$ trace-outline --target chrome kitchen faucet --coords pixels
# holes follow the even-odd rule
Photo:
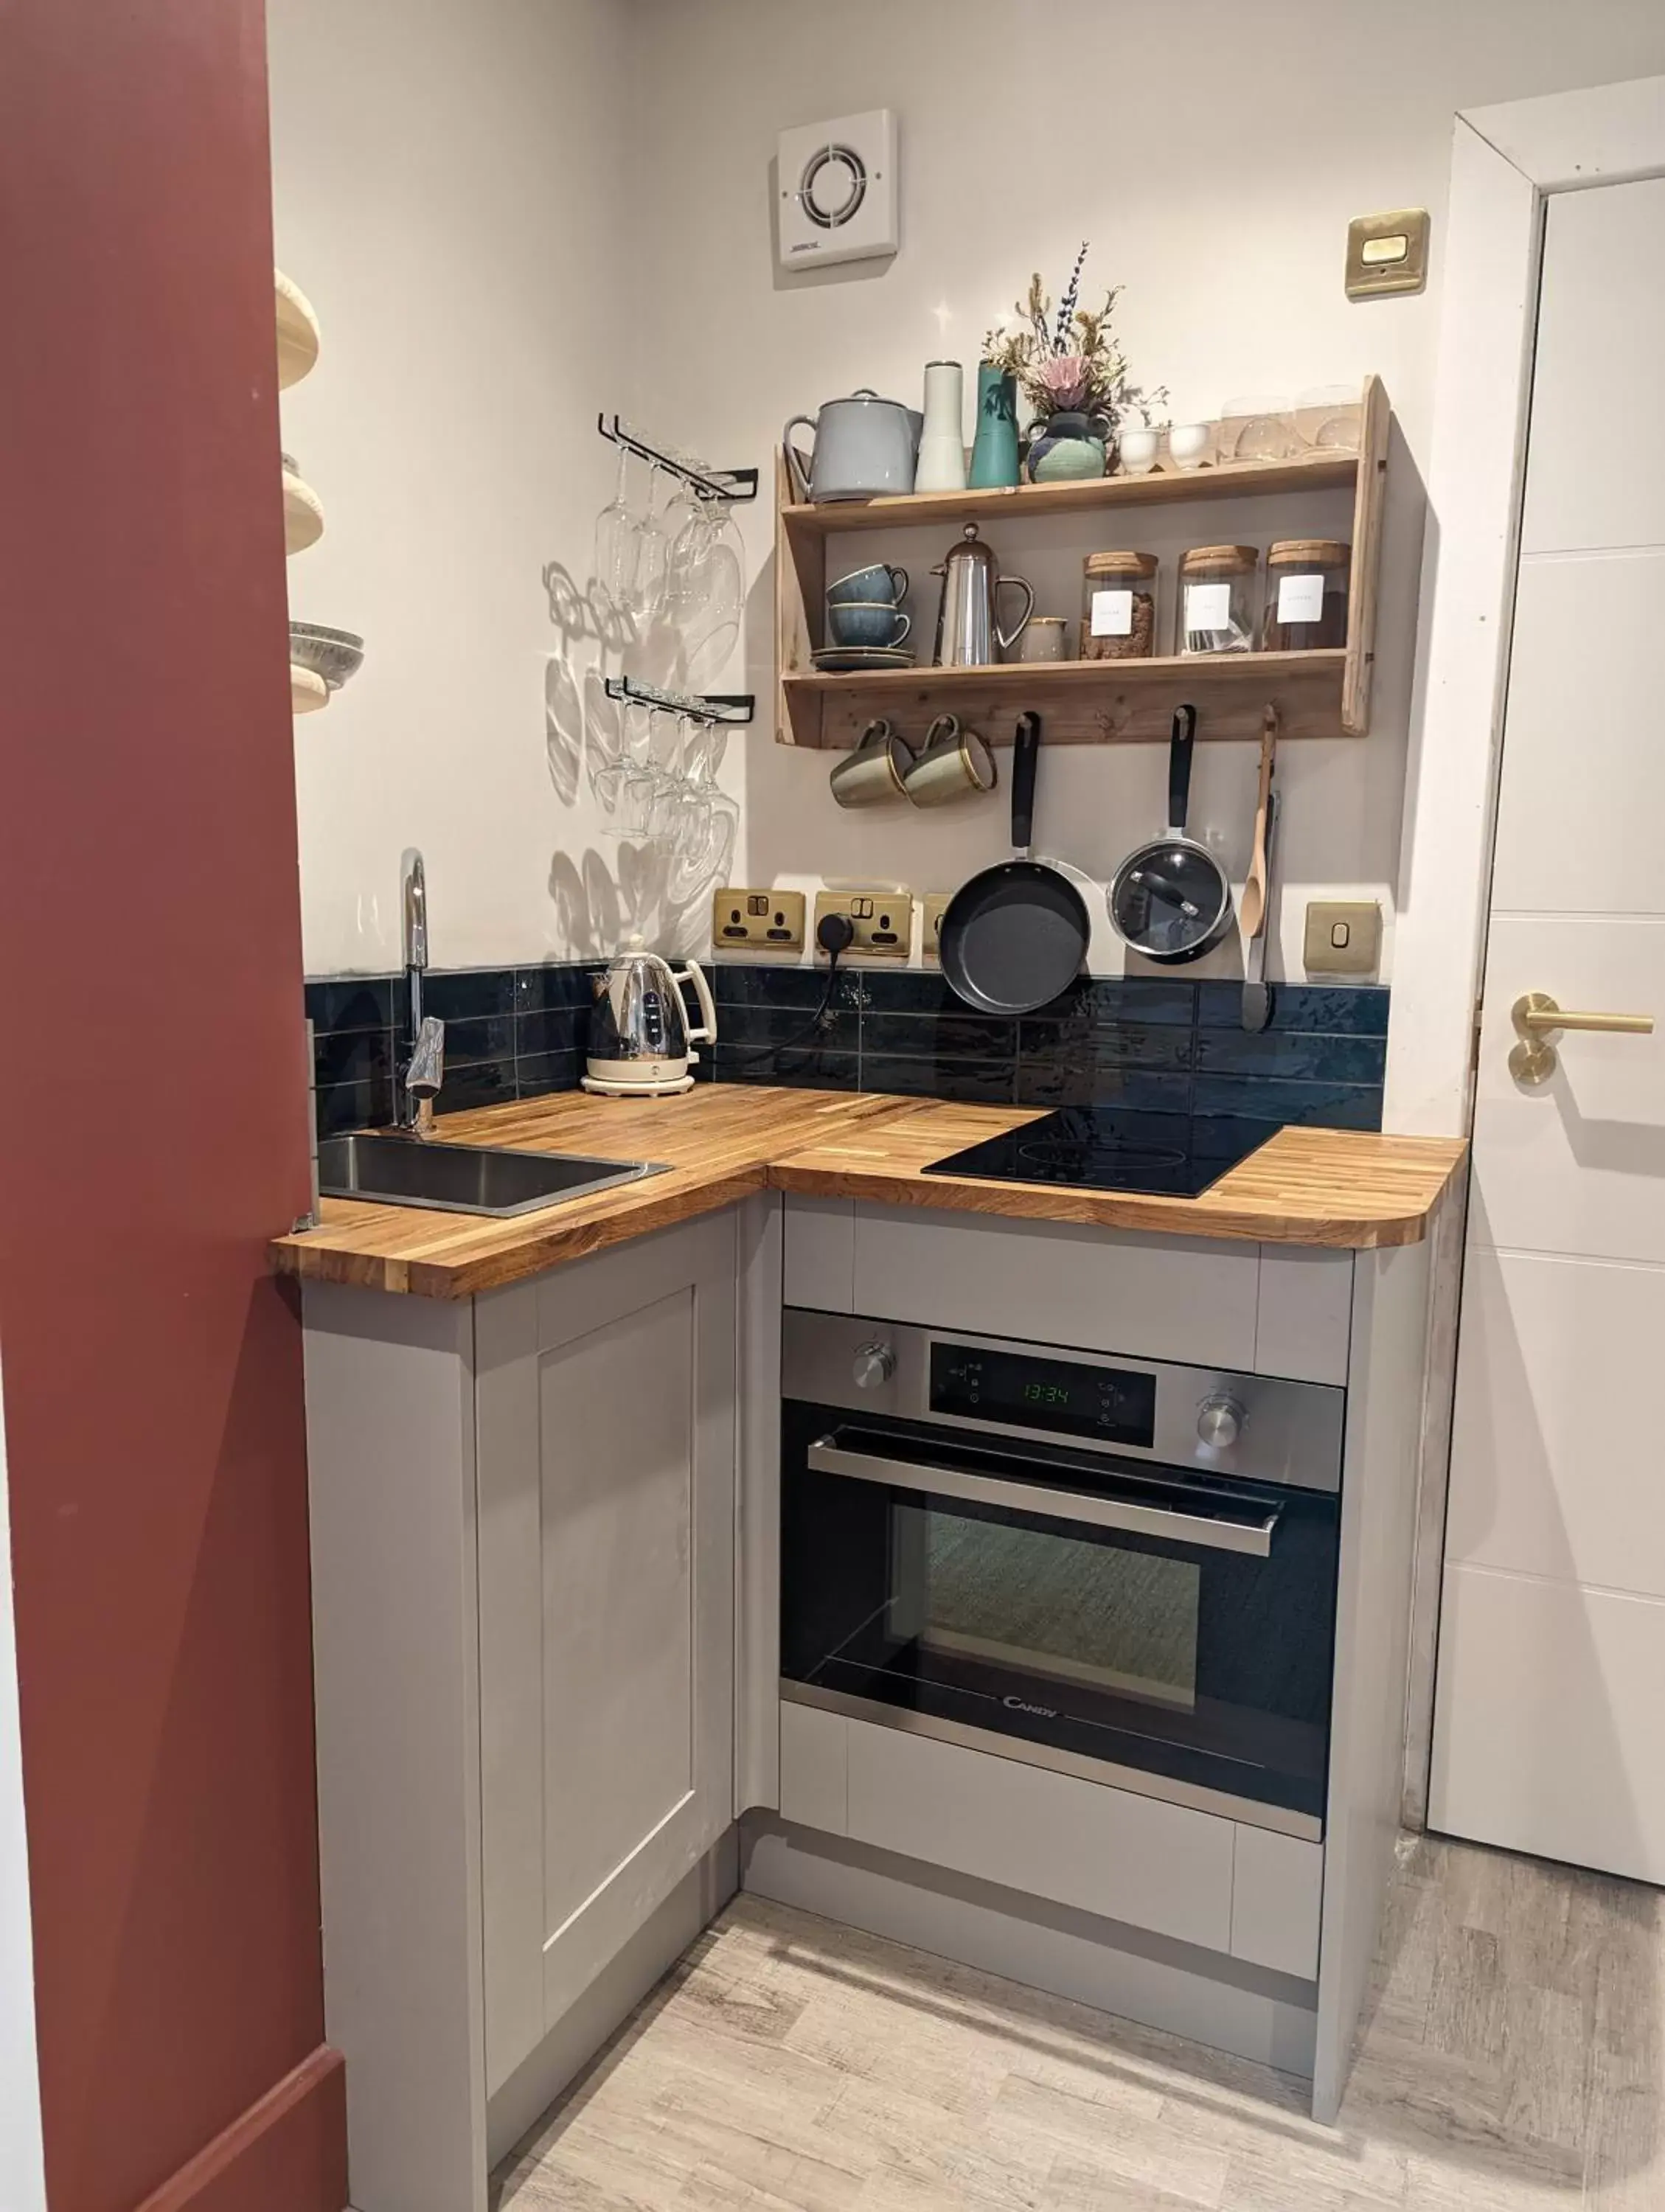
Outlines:
[[[429,961],[424,864],[421,851],[410,848],[403,857],[403,926],[404,961],[410,1021],[414,1041],[412,1057],[404,1071],[396,1112],[398,1126],[424,1139],[432,1138],[435,1100],[444,1080],[445,1024],[422,1013],[422,980]]]

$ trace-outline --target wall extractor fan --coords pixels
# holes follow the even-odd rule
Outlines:
[[[787,268],[889,256],[897,251],[897,133],[893,111],[881,110],[781,133],[778,149],[780,263]]]

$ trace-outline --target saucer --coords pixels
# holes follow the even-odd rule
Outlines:
[[[903,647],[834,647],[816,651],[811,656],[816,669],[822,672],[841,672],[912,667],[916,663],[914,653]]]

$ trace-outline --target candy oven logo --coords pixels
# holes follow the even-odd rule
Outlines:
[[[1029,1702],[1014,1695],[1008,1694],[1003,1698],[1002,1704],[1006,1709],[1038,1717],[1056,1718],[1060,1717],[1056,1710],[1042,1705]]]

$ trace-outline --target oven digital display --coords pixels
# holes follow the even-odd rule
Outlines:
[[[930,1410],[1092,1438],[1147,1449],[1153,1445],[1157,1380],[1153,1375],[1041,1356],[935,1341],[931,1347]]]

